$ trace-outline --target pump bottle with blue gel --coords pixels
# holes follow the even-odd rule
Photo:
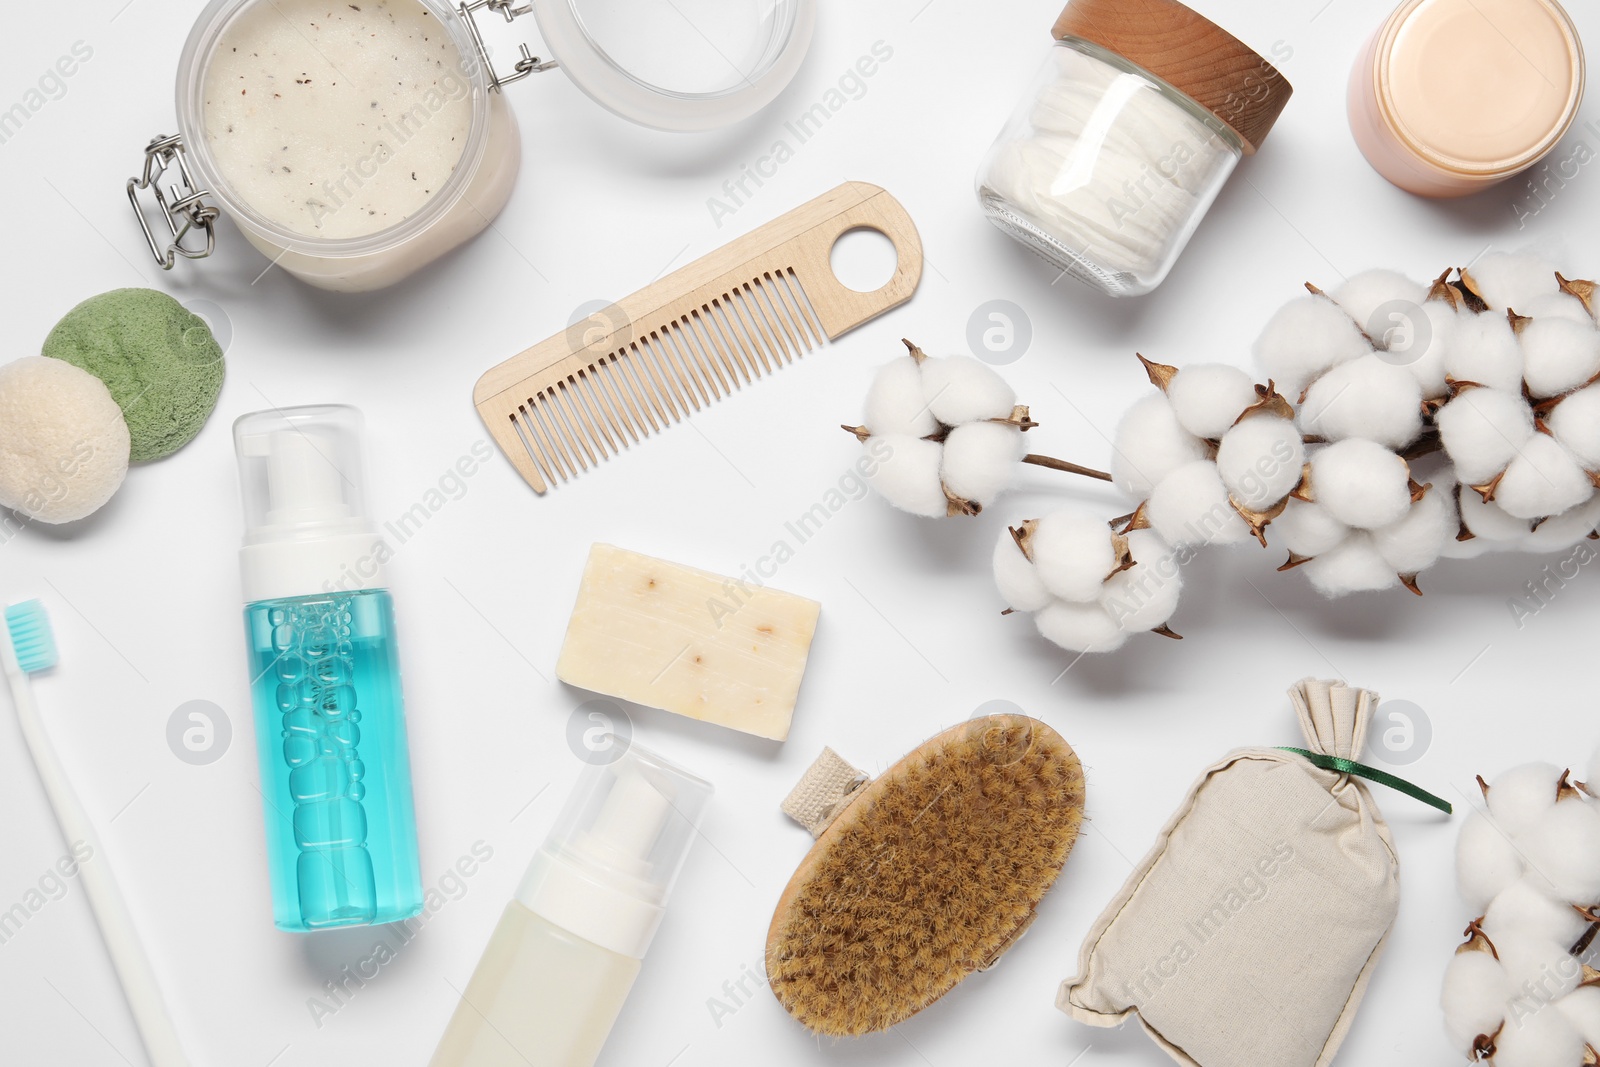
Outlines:
[[[360,414],[352,407],[329,405],[258,412],[239,418],[234,427],[246,520],[241,558],[249,661],[275,925],[285,930],[303,931],[400,921],[420,913],[423,898],[392,603],[382,571],[388,550],[364,511]]]

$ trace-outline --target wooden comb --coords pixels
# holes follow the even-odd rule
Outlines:
[[[473,401],[497,445],[531,486],[540,494],[686,415],[908,300],[920,282],[923,260],[920,240],[910,216],[896,199],[878,186],[855,182],[842,185],[642,289],[601,313],[606,320],[582,333],[567,329],[491,369],[477,382]],[[876,292],[858,293],[839,282],[829,262],[834,243],[846,231],[865,228],[881,232],[895,245],[899,260],[893,277]]]

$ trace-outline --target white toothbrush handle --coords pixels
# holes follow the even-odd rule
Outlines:
[[[119,887],[105,855],[98,836],[66,774],[45,731],[27,679],[13,678],[11,688],[21,729],[69,849],[81,841],[91,849],[90,859],[80,863],[79,875],[153,1067],[190,1067]]]

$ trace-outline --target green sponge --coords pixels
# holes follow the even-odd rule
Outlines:
[[[130,431],[132,461],[156,460],[172,454],[197,435],[216,405],[224,375],[223,353],[206,323],[165,293],[129,287],[94,296],[75,307],[55,326],[45,341],[42,354],[78,366],[102,380],[121,409]]]

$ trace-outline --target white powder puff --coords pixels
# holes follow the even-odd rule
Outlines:
[[[1165,394],[1155,393],[1143,397],[1126,411],[1116,431],[1111,471],[1116,485],[1133,498],[1143,499],[1172,471],[1188,463],[1209,457],[1209,449],[1204,441],[1183,429]]]
[[[1166,393],[1177,419],[1186,431],[1198,437],[1213,440],[1221,438],[1245,410],[1258,402],[1254,384],[1248,374],[1236,367],[1220,364],[1198,364],[1184,367],[1169,383]]]
[[[1523,538],[1520,543],[1521,550],[1533,553],[1554,552],[1569,548],[1587,539],[1600,525],[1600,495],[1585,504],[1540,523],[1537,528]]]
[[[1491,901],[1483,917],[1482,924],[1485,933],[1494,944],[1513,938],[1540,938],[1570,947],[1582,936],[1589,923],[1570,902],[1554,899],[1537,878],[1525,877],[1515,882]]]
[[[1548,415],[1546,420],[1552,435],[1590,470],[1600,470],[1600,384],[1582,389],[1561,400]]]
[[[1545,318],[1558,318],[1593,326],[1595,321],[1581,300],[1571,294],[1563,292],[1554,292],[1542,295],[1517,307],[1518,313],[1538,320]]]
[[[1369,354],[1330,370],[1311,386],[1300,409],[1302,424],[1307,433],[1333,439],[1362,438],[1401,450],[1415,440],[1422,428],[1422,387],[1404,367],[1393,365],[1375,354]]]
[[[1406,309],[1420,307],[1426,301],[1427,289],[1399,272],[1385,269],[1373,269],[1352,276],[1329,293],[1330,298],[1342,307],[1373,340],[1381,345],[1381,336],[1394,325],[1387,313],[1396,310],[1403,314]]]
[[[101,507],[121,486],[129,465],[130,439],[125,417],[103,382],[92,374],[62,360],[31,355],[0,366],[0,504],[48,525],[82,519]]]
[[[1442,443],[1463,483],[1480,484],[1502,472],[1535,431],[1533,412],[1520,393],[1490,388],[1473,388],[1464,391],[1441,408],[1435,417]]]
[[[1300,431],[1291,420],[1258,414],[1229,429],[1221,439],[1216,462],[1222,481],[1237,502],[1252,510],[1264,510],[1284,499],[1299,484],[1305,459],[1305,449]]]
[[[1285,511],[1271,524],[1270,531],[1278,536],[1290,553],[1304,557],[1316,557],[1337,547],[1350,534],[1350,528],[1337,520],[1322,506],[1295,499],[1290,501]]]
[[[1022,432],[1013,425],[991,422],[975,422],[959,426],[951,431],[944,442],[941,475],[945,487],[957,497],[985,507],[991,505],[999,495],[1014,484],[1020,472],[1024,445]]]
[[[1528,537],[1532,525],[1530,521],[1511,516],[1494,503],[1485,503],[1477,492],[1463,486],[1457,495],[1458,506],[1464,524],[1477,540],[1502,545],[1518,544]]]
[[[1557,1001],[1555,1006],[1567,1020],[1576,1028],[1587,1044],[1594,1048],[1600,1048],[1600,987],[1586,986],[1578,989]]]
[[[1176,469],[1157,485],[1149,498],[1148,515],[1152,526],[1161,537],[1176,547],[1238,544],[1252,537],[1249,527],[1232,506],[1216,464],[1208,461],[1196,461]]]
[[[1399,575],[1377,550],[1370,535],[1362,531],[1354,531],[1335,548],[1306,563],[1301,569],[1315,588],[1325,596],[1335,598],[1357,593],[1387,589],[1399,584]]]
[[[1277,311],[1267,324],[1254,347],[1255,357],[1281,391],[1292,399],[1296,397],[1317,377],[1332,367],[1370,353],[1372,346],[1354,320],[1337,304],[1325,297],[1309,295],[1292,300]]]
[[[1083,603],[1092,602],[1100,596],[1104,582],[1118,563],[1110,529],[1105,521],[1086,514],[1060,510],[1038,521],[1028,539],[1029,550],[1042,581],[1053,595],[1068,601]]]
[[[1580,799],[1562,800],[1533,827],[1518,838],[1530,867],[1530,878],[1553,895],[1570,903],[1585,906],[1600,904],[1600,810]]]
[[[1512,393],[1520,393],[1523,367],[1521,350],[1514,332],[1505,316],[1493,313],[1476,314],[1466,313],[1461,316],[1454,334],[1452,349],[1446,354],[1446,369],[1451,379],[1460,382],[1471,382]]]
[[[1101,653],[1115,651],[1125,643],[1129,632],[1120,627],[1103,608],[1096,604],[1080,604],[1056,600],[1035,615],[1035,622],[1039,631],[1047,640],[1070,651],[1085,653]]]
[[[924,396],[921,368],[915,360],[908,356],[884,364],[875,375],[865,400],[864,425],[875,435],[900,434],[919,438],[934,434],[939,426]]]
[[[1500,829],[1513,838],[1519,838],[1530,831],[1551,813],[1557,802],[1561,769],[1543,761],[1512,767],[1490,782],[1487,798],[1490,814]]]
[[[1591,322],[1580,323],[1560,318],[1544,318],[1525,324],[1518,337],[1524,355],[1524,377],[1530,392],[1537,398],[1558,396],[1583,385],[1600,372],[1600,334]]]
[[[946,425],[955,426],[970,422],[1008,417],[1016,404],[1016,393],[988,364],[967,356],[927,357],[921,364],[924,398],[935,418]]]
[[[1494,821],[1482,812],[1475,809],[1464,822],[1457,842],[1456,857],[1456,874],[1461,895],[1474,915],[1482,915],[1491,901],[1524,876],[1525,868],[1523,859],[1508,834]]]
[[[1512,936],[1494,945],[1514,991],[1514,998],[1509,1010],[1513,1018],[1507,1020],[1526,1022],[1530,1011],[1572,991],[1581,982],[1581,963],[1567,951],[1567,947],[1547,938]],[[1525,983],[1531,983],[1531,988],[1539,991],[1537,1002],[1518,1004],[1515,994],[1523,990]]]
[[[1510,982],[1501,964],[1488,952],[1469,951],[1456,954],[1446,969],[1441,1000],[1447,1032],[1452,1043],[1463,1053],[1470,1053],[1478,1036],[1495,1033],[1504,1024],[1506,1007],[1512,993]]]
[[[1182,585],[1178,554],[1152,530],[1139,530],[1128,533],[1129,548],[1136,565],[1114,576],[1106,584],[1099,603],[1117,624],[1130,633],[1152,630],[1168,622],[1178,606]]]
[[[1540,998],[1523,1005],[1523,1014],[1514,1021],[1508,1021],[1496,1042],[1495,1067],[1558,1067],[1571,1064],[1582,1064],[1584,1059],[1584,1041],[1578,1031],[1562,1013],[1552,1007],[1545,1011],[1545,995],[1541,993]]]
[[[1040,610],[1049,604],[1053,598],[1040,577],[1036,568],[1021,550],[1008,529],[1001,529],[993,555],[993,568],[997,587],[1008,606],[1017,611],[1033,613]]]
[[[1410,474],[1405,460],[1383,446],[1367,440],[1346,439],[1319,450],[1312,459],[1312,489],[1316,502],[1326,508],[1333,517],[1344,524],[1362,529],[1376,529],[1395,523],[1405,516],[1411,505]]]
[[[1499,310],[1520,309],[1542,296],[1560,291],[1555,266],[1539,257],[1525,254],[1491,253],[1480,258],[1464,272],[1469,281],[1469,287],[1478,294],[1492,307]]]
[[[1372,535],[1374,547],[1394,571],[1404,575],[1414,575],[1430,567],[1440,558],[1446,545],[1453,540],[1459,530],[1459,520],[1451,491],[1435,485],[1426,492],[1421,500],[1412,505],[1407,515],[1398,522],[1374,531]],[[1447,485],[1453,481],[1453,477],[1442,474],[1439,480]]]
[[[888,453],[866,477],[869,484],[893,506],[923,517],[946,517],[948,501],[939,475],[943,451],[940,444],[905,435],[884,435],[874,439],[887,447]]]
[[[1594,495],[1595,486],[1577,460],[1554,439],[1544,434],[1535,434],[1521,448],[1506,470],[1495,491],[1494,500],[1506,513],[1519,518],[1533,519],[1560,514],[1586,502]]]

